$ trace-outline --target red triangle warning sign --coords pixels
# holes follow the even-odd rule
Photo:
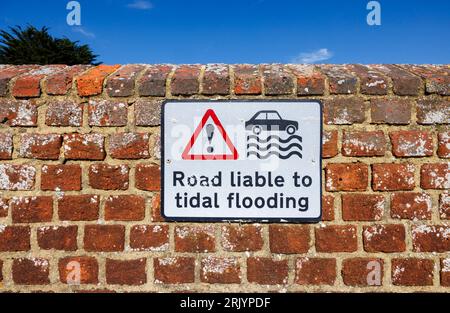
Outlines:
[[[182,154],[182,159],[185,160],[238,160],[238,154],[237,150],[231,141],[229,137],[214,111],[215,110],[208,109],[202,118],[199,124],[195,130],[190,140],[186,146]],[[192,154],[191,150],[199,136],[205,127],[206,123],[210,117],[218,130],[225,143],[231,152],[230,154],[203,154]],[[210,124],[206,126],[208,127]]]

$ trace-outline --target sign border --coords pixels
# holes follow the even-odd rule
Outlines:
[[[317,99],[239,99],[200,99],[166,99],[162,101],[161,106],[160,140],[161,148],[161,178],[160,182],[161,186],[160,193],[160,213],[164,220],[168,222],[194,222],[198,223],[219,222],[224,223],[228,222],[237,223],[290,223],[294,224],[311,223],[318,223],[322,221],[322,203],[323,191],[322,185],[323,181],[322,174],[322,144],[320,141],[320,159],[319,163],[320,169],[320,215],[316,218],[259,218],[251,217],[247,218],[243,217],[233,219],[229,217],[171,217],[166,215],[164,211],[164,194],[165,170],[165,129],[164,125],[165,119],[165,107],[167,103],[179,102],[180,103],[196,103],[194,102],[203,103],[209,103],[227,102],[231,103],[236,102],[263,102],[272,103],[270,102],[290,103],[295,102],[299,103],[312,102],[319,105],[320,117],[320,137],[322,142],[323,132],[323,104],[321,100]]]

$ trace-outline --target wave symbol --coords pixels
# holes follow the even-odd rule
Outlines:
[[[266,138],[259,138],[259,136],[253,135],[247,135],[247,157],[251,156],[251,155],[255,156],[259,159],[266,159],[273,155],[281,159],[287,159],[295,155],[302,159],[302,148],[301,143],[303,138],[297,135],[292,135],[284,139],[276,135],[271,135]]]

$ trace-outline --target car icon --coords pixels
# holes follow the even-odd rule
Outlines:
[[[260,134],[262,130],[268,131],[273,130],[286,131],[290,136],[298,130],[298,122],[291,120],[287,120],[282,118],[278,112],[274,110],[265,110],[257,112],[250,120],[245,122],[245,129],[250,130],[256,135]]]

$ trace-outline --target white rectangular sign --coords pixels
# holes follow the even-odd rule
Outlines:
[[[228,220],[298,222],[306,221],[311,222],[319,221],[321,217],[321,148],[322,116],[321,103],[315,100],[307,101],[167,101],[163,104],[162,119],[163,126],[162,135],[163,144],[162,169],[162,214],[167,220],[184,221],[221,221]]]

